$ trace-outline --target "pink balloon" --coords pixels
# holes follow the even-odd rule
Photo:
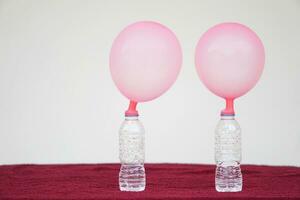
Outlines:
[[[210,28],[200,39],[196,48],[195,59],[196,67],[199,77],[209,90],[215,94],[228,100],[232,100],[245,94],[256,84],[262,74],[265,58],[264,48],[262,43],[258,36],[249,28],[241,24],[235,23],[223,23]]]
[[[118,35],[113,44],[110,55],[110,69],[113,80],[120,91],[125,96],[130,100],[137,102],[143,102],[151,100],[161,95],[170,88],[175,81],[180,71],[182,60],[182,54],[180,45],[174,33],[166,27],[158,23],[152,22],[138,22],[128,26]]]

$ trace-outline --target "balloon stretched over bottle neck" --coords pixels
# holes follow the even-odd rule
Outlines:
[[[226,117],[226,115],[230,116],[235,115],[234,108],[234,99],[226,99],[226,107],[225,109],[221,111],[221,115],[223,116],[225,115]]]
[[[125,112],[125,116],[137,116],[139,115],[137,109],[136,111],[137,102],[130,100],[129,106],[127,110]]]

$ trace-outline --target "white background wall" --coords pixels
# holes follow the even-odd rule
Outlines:
[[[129,103],[118,91],[111,79],[108,64],[109,52],[113,39],[126,25],[141,20],[152,20],[162,23],[174,31],[181,43],[184,55],[182,70],[177,81],[169,91],[156,100],[139,105],[140,118],[146,129],[146,162],[214,163],[214,129],[219,119],[219,112],[224,106],[223,100],[209,92],[197,77],[194,65],[194,50],[199,37],[210,27],[221,22],[238,22],[249,26],[260,36],[265,46],[266,54],[266,65],[261,80],[251,92],[236,101],[237,119],[242,127],[243,155],[243,163],[282,165],[300,165],[300,35],[300,0],[272,1],[251,0],[245,1],[218,1],[214,0],[200,1],[153,1],[140,0],[130,1],[29,1],[0,1],[0,164],[29,163],[83,163],[118,162],[118,130],[123,119],[123,113]]]

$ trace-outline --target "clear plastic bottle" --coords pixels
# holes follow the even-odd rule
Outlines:
[[[221,115],[221,119],[218,124],[216,128],[215,135],[215,156],[216,166],[215,183],[215,187],[218,192],[237,192],[242,190],[242,175],[240,166],[241,158],[241,130],[238,122],[234,119],[234,115]]]
[[[119,134],[119,156],[121,163],[121,168],[119,174],[119,187],[121,191],[142,191],[145,189],[146,181],[145,170],[144,166],[145,152],[145,132],[142,123],[138,120],[138,116],[126,116],[124,121],[120,129]]]

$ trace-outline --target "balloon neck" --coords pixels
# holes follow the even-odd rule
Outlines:
[[[234,108],[234,99],[226,99],[226,107],[225,109],[221,111],[221,116],[229,115],[230,116],[235,115]]]
[[[129,104],[129,106],[127,110],[125,112],[125,116],[137,116],[139,115],[137,109],[136,111],[137,102],[131,100]]]

